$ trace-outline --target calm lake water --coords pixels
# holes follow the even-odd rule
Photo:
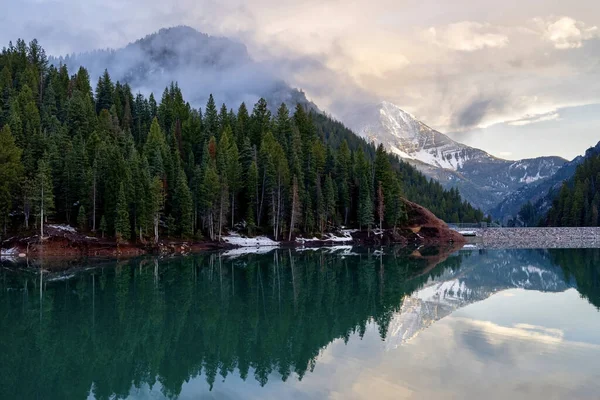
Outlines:
[[[600,250],[552,250],[462,251],[446,256],[431,248],[414,254],[407,250],[387,248],[379,251],[355,249],[295,251],[279,250],[264,254],[210,254],[162,260],[147,258],[121,262],[89,263],[84,270],[58,273],[0,269],[0,399],[159,399],[163,398],[270,399],[599,399],[600,386]]]

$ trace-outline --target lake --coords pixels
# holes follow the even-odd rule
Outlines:
[[[600,386],[600,250],[463,250],[449,254],[432,248],[415,251],[400,248],[366,249],[344,247],[301,251],[277,250],[265,254],[211,253],[162,260],[147,258],[123,261],[96,261],[60,272],[16,269],[5,263],[0,272],[0,399],[159,399],[163,398],[268,399],[599,399]]]

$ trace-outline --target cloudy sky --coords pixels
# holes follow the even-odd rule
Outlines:
[[[484,149],[495,155],[512,159],[552,154],[572,158],[600,140],[600,2],[592,0],[452,0],[309,0],[305,1],[269,0],[244,1],[240,0],[135,0],[126,2],[119,0],[1,0],[3,12],[0,16],[0,42],[4,44],[19,37],[29,39],[37,37],[49,53],[56,55],[108,47],[119,47],[163,27],[186,24],[206,33],[232,37],[244,42],[256,60],[276,60],[289,83],[302,88],[325,110],[340,116],[356,103],[386,100],[394,102],[426,123],[458,140]]]

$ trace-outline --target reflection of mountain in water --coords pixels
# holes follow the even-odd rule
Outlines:
[[[502,290],[518,288],[546,292],[561,292],[575,285],[565,282],[563,271],[553,263],[547,253],[533,250],[525,251],[505,250],[479,254],[475,253],[463,260],[460,270],[454,272],[448,271],[434,278],[430,278],[425,285],[405,298],[399,313],[395,314],[390,324],[386,347],[393,348],[406,343],[434,323],[455,311],[470,304],[481,301]]]
[[[383,258],[353,248],[354,255],[345,257],[322,251],[295,253],[279,250],[269,254],[232,258],[205,255],[165,260],[142,259],[108,264],[61,279],[32,271],[0,270],[0,385],[3,397],[20,399],[39,398],[73,399],[86,398],[91,391],[96,399],[121,398],[143,386],[156,387],[168,398],[177,397],[184,383],[201,375],[211,387],[233,375],[265,385],[270,380],[301,379],[317,365],[319,354],[335,339],[347,341],[355,334],[362,337],[368,324],[375,323],[388,346],[401,343],[456,309],[488,297],[496,291],[516,287],[534,290],[561,291],[572,285],[554,263],[569,263],[568,273],[591,301],[598,305],[598,263],[581,261],[588,257],[598,261],[598,253],[575,250],[568,252],[509,251],[478,254],[461,252],[448,258],[434,251],[421,250],[422,258],[409,257],[404,250],[386,250]]]

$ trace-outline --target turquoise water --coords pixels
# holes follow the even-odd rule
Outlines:
[[[548,250],[460,251],[447,257],[430,248],[419,253],[389,248],[378,251],[344,248],[336,250],[274,251],[264,254],[209,254],[162,260],[147,258],[118,262],[94,262],[61,272],[16,269],[4,263],[0,274],[0,399],[111,399],[115,398],[318,399],[597,399],[600,395],[600,250]]]

